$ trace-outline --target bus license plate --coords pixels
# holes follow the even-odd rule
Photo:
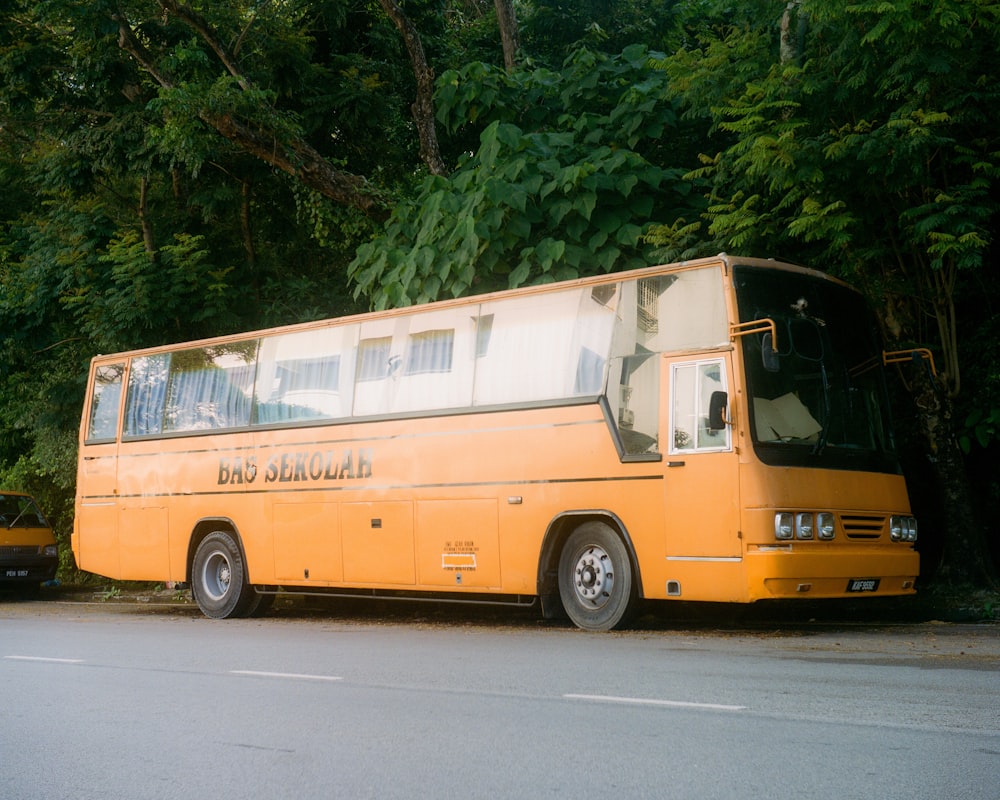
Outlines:
[[[5,577],[10,578],[24,577],[28,577],[30,571],[26,569],[7,569]]]
[[[847,592],[854,593],[875,592],[878,590],[880,579],[852,579],[848,581]]]

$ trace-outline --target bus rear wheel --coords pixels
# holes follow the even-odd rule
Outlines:
[[[243,616],[256,594],[246,577],[242,555],[238,544],[228,531],[216,531],[207,535],[197,547],[192,566],[192,594],[202,612],[210,618],[219,619]]]
[[[637,594],[628,552],[620,537],[606,524],[599,522],[587,522],[575,530],[568,538],[560,556],[558,576],[560,597],[567,614],[578,627],[589,630],[610,630],[626,625],[635,609]]]

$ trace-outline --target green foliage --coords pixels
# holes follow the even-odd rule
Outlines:
[[[682,14],[697,3],[681,3],[676,0],[546,0],[546,2],[520,4],[518,10],[525,50],[538,62],[557,63],[582,45],[607,52],[617,52],[632,44],[641,42],[655,49],[673,49],[682,35]]]
[[[997,80],[986,69],[997,60],[986,55],[995,45],[985,26],[996,7],[985,3],[810,3],[801,4],[810,25],[802,64],[778,62],[773,20],[760,19],[756,28],[722,27],[720,35],[705,35],[699,48],[679,54],[664,65],[685,102],[685,114],[708,117],[721,150],[693,174],[713,181],[712,203],[706,214],[707,228],[722,248],[763,252],[801,250],[843,272],[856,271],[863,262],[915,253],[927,258],[931,270],[951,263],[962,269],[979,267],[991,237],[988,223],[996,209],[992,194],[1000,151],[983,114],[997,103]]]
[[[637,45],[612,58],[584,50],[577,51],[559,74],[545,69],[508,74],[481,63],[443,74],[438,85],[439,117],[452,132],[472,123],[484,124],[477,151],[461,163],[451,178],[428,178],[415,198],[398,204],[382,236],[359,248],[351,269],[357,295],[363,294],[378,308],[424,302],[440,297],[570,278],[645,265],[643,234],[657,214],[667,215],[683,193],[671,189],[681,172],[651,162],[643,153],[652,154],[674,121],[674,110],[664,97],[665,79],[650,66],[655,56]]]
[[[986,449],[991,443],[1000,441],[1000,408],[984,409],[979,408],[972,411],[965,419],[959,431],[959,444],[965,455],[970,453],[974,445]]]

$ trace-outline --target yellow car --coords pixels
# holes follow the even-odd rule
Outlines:
[[[0,492],[0,585],[15,583],[24,584],[45,582],[54,578],[58,564],[58,550],[53,530],[34,500],[29,495],[13,492]]]

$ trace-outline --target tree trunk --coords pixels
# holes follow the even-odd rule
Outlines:
[[[808,19],[808,15],[801,10],[801,0],[791,0],[787,4],[782,16],[780,26],[780,60],[782,64],[797,63],[801,60]]]
[[[494,0],[503,50],[505,67],[508,72],[512,71],[517,65],[517,55],[520,48],[519,31],[515,11],[513,5],[513,0]]]
[[[957,319],[954,299],[959,273],[954,262],[949,260],[935,268],[926,252],[897,246],[894,241],[895,261],[883,262],[882,287],[907,287],[885,295],[881,316],[885,338],[903,348],[917,342],[936,341],[937,375],[932,375],[930,363],[921,361],[910,371],[901,372],[911,381],[907,389],[916,407],[916,425],[923,440],[927,469],[923,471],[932,485],[921,486],[919,495],[910,494],[932,508],[933,524],[922,529],[918,540],[939,542],[941,556],[933,581],[946,586],[970,585],[985,587],[996,586],[996,572],[983,525],[979,522],[964,461],[957,439],[953,405],[961,384],[957,331]],[[888,215],[893,214],[891,202],[886,202],[883,211]],[[892,220],[887,220],[885,228],[891,230]]]
[[[416,97],[411,109],[418,133],[421,157],[431,173],[435,175],[447,175],[447,168],[441,156],[436,133],[433,102],[434,73],[427,61],[418,32],[412,22],[406,15],[395,0],[379,0],[380,5],[399,30],[409,54],[416,82]]]
[[[982,527],[977,520],[964,463],[954,432],[952,397],[931,377],[929,368],[919,368],[912,384],[912,391],[926,443],[932,473],[936,481],[937,503],[941,509],[942,537],[942,556],[934,581],[947,586],[973,585],[982,587],[996,585],[996,576]]]
[[[282,143],[268,131],[258,130],[229,114],[217,114],[205,109],[198,115],[203,121],[223,136],[250,154],[298,179],[306,186],[337,203],[356,208],[375,219],[386,219],[389,215],[376,192],[370,187],[364,177],[335,169],[322,155],[301,138]]]

